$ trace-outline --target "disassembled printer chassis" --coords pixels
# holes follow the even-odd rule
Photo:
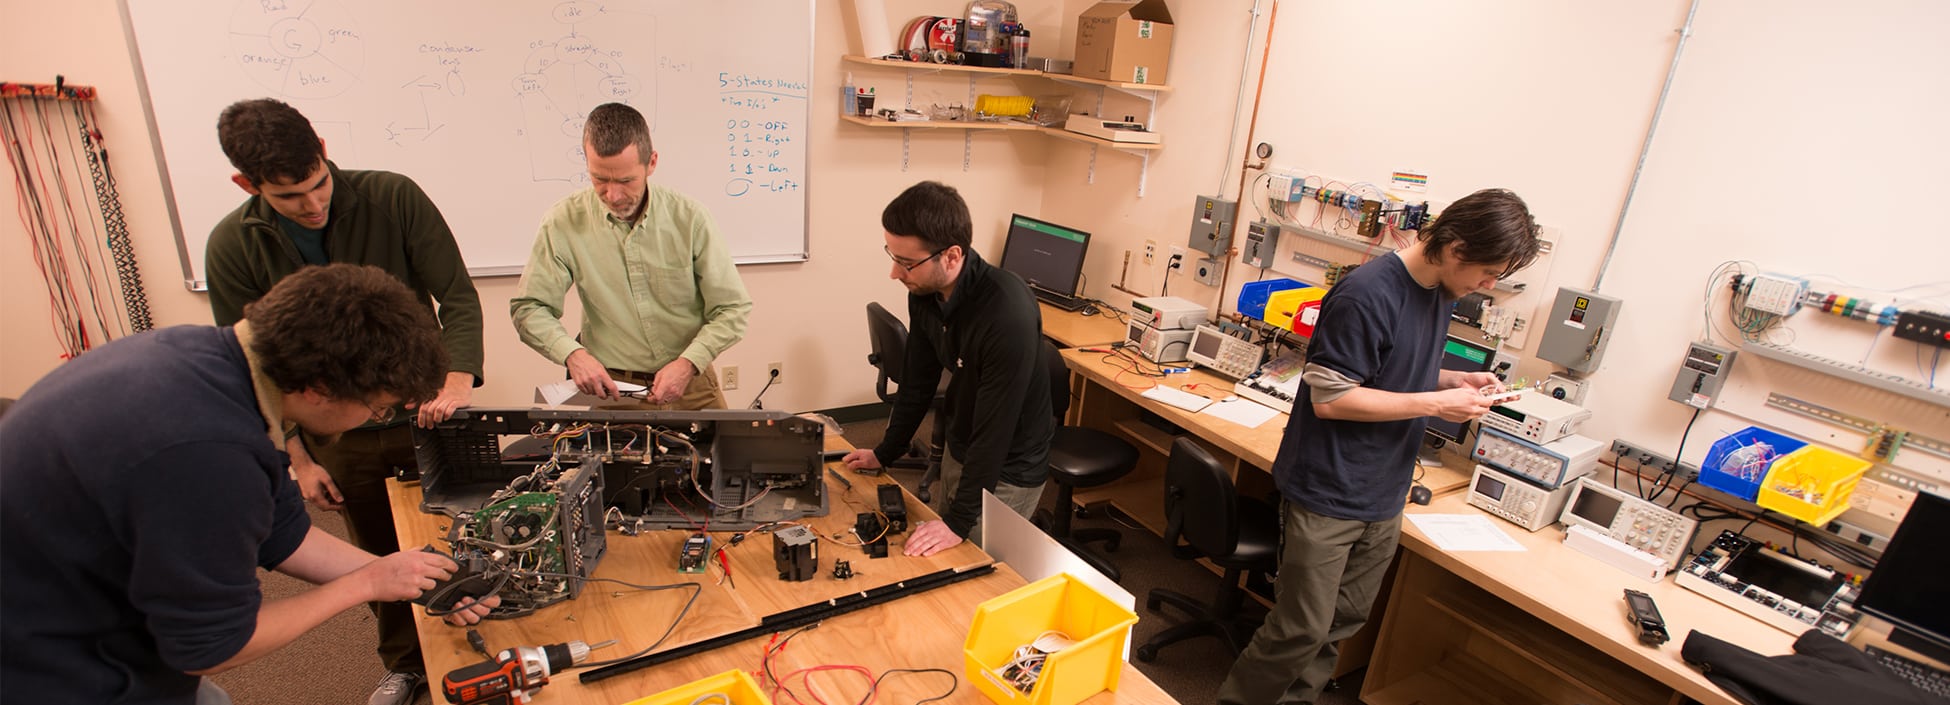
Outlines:
[[[416,454],[421,476],[424,511],[454,517],[446,542],[462,565],[485,566],[503,601],[491,617],[514,617],[575,596],[604,553],[606,523],[629,533],[652,529],[747,530],[766,523],[826,515],[829,506],[821,474],[824,424],[778,411],[581,411],[526,409],[466,409],[430,431],[416,430]]]

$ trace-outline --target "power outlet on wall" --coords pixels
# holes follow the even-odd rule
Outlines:
[[[1620,439],[1613,441],[1610,453],[1621,462],[1630,461],[1636,464],[1636,468],[1643,470],[1652,470],[1659,474],[1678,472],[1675,481],[1683,483],[1693,481],[1699,475],[1699,468],[1694,465],[1676,461],[1669,457],[1638,444]]]
[[[726,366],[720,370],[721,378],[721,387],[725,390],[737,390],[739,386],[739,371],[737,366]]]

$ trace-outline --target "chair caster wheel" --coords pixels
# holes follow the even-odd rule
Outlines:
[[[1096,513],[1089,505],[1083,505],[1076,508],[1073,515],[1080,518],[1093,518]]]
[[[1154,662],[1158,655],[1158,649],[1149,645],[1142,645],[1135,650],[1135,655],[1140,661],[1148,663]]]

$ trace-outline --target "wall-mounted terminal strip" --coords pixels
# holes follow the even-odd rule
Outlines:
[[[1678,472],[1675,482],[1682,483],[1691,481],[1698,477],[1699,469],[1696,465],[1677,461],[1643,445],[1619,439],[1613,441],[1610,452],[1617,462],[1633,462],[1638,469],[1653,470],[1661,474]]]
[[[1798,310],[1808,289],[1806,281],[1773,274],[1759,274],[1747,278],[1736,286],[1742,286],[1746,292],[1746,307],[1760,312],[1789,317]]]
[[[1950,346],[1950,316],[1930,311],[1903,311],[1897,315],[1892,331],[1893,337],[1917,342],[1941,348]]]

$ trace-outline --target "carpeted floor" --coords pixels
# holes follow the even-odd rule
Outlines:
[[[281,703],[293,705],[363,705],[384,672],[378,657],[376,623],[371,611],[362,606],[339,614],[287,646],[263,658],[214,677],[215,682],[229,692],[239,705]],[[277,573],[261,573],[265,601],[291,596],[313,586],[308,583]],[[341,514],[311,509],[314,524],[342,538],[346,535]]]
[[[374,621],[369,611],[360,607],[339,615],[277,653],[214,678],[239,704],[340,705],[363,703],[383,672],[377,659]],[[1160,538],[1143,529],[1119,527],[1108,511],[1095,511],[1074,525],[1121,528],[1123,535],[1121,550],[1108,556],[1124,573],[1123,586],[1139,597],[1139,619],[1132,636],[1134,645],[1170,626],[1179,616],[1174,613],[1156,614],[1143,610],[1143,597],[1153,588],[1164,587],[1195,596],[1214,595],[1219,576],[1191,562],[1174,559]],[[1202,638],[1165,648],[1154,663],[1135,662],[1139,670],[1184,704],[1193,705],[1211,702],[1234,657],[1213,638]],[[857,447],[877,444],[886,425],[883,418],[846,424],[846,435]],[[278,574],[265,574],[264,585],[267,600],[294,594],[308,585]],[[1350,682],[1321,699],[1322,705],[1353,705],[1359,682]],[[336,514],[313,511],[316,524],[343,537],[343,522]],[[912,490],[921,473],[895,470],[894,476]],[[971,688],[958,692],[958,702],[982,702]],[[548,702],[545,689],[537,703]],[[926,427],[916,437],[927,438]]]

